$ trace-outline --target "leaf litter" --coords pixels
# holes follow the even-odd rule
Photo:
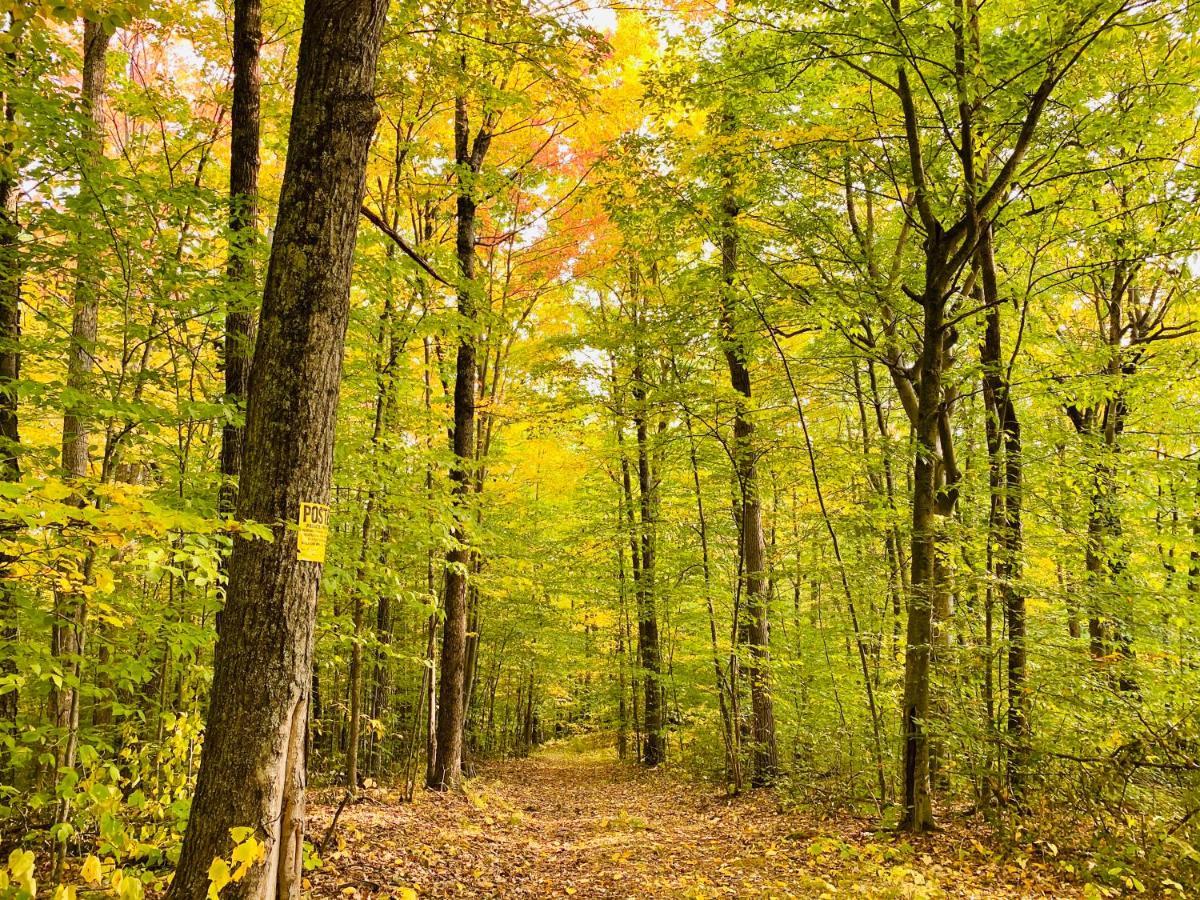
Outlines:
[[[312,896],[324,898],[614,898],[911,898],[1062,898],[1086,896],[1079,885],[1067,881],[1053,863],[989,848],[977,822],[955,822],[929,839],[876,831],[872,820],[782,810],[775,795],[763,790],[732,799],[667,772],[648,772],[600,756],[549,752],[530,758],[487,764],[460,794],[419,790],[410,804],[384,788],[368,791],[346,807],[320,867],[307,875]],[[312,801],[311,834],[323,835],[340,798],[317,794]]]

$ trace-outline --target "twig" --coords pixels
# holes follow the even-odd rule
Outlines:
[[[403,237],[393,229],[377,214],[364,204],[360,209],[361,214],[373,224],[390,239],[423,270],[436,280],[446,286],[454,286],[443,277],[405,241]]]
[[[323,854],[326,847],[333,836],[341,814],[344,808],[354,795],[354,790],[348,789],[340,802],[330,823],[321,841],[317,846],[317,851],[319,855]]]

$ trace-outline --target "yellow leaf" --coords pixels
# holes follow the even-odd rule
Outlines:
[[[14,849],[10,854],[8,862],[12,877],[19,891],[24,889],[31,897],[36,895],[36,881],[34,875],[34,868],[35,858],[33,852]]]
[[[237,846],[232,853],[232,861],[237,867],[231,877],[231,881],[238,881],[243,878],[253,864],[257,862],[265,856],[265,844],[259,842],[251,836]]]
[[[45,497],[52,501],[60,501],[70,497],[73,492],[72,488],[59,481],[47,480],[42,487],[42,492]]]
[[[102,876],[102,869],[99,859],[94,855],[89,855],[83,864],[80,871],[80,875],[88,884],[93,886],[98,884],[101,880]]]
[[[144,896],[144,887],[142,883],[138,878],[131,877],[127,877],[122,880],[118,896],[123,900],[143,900]]]
[[[114,576],[110,569],[102,568],[97,568],[95,572],[95,581],[96,589],[103,594],[111,594],[115,587]]]
[[[209,883],[208,895],[209,900],[218,900],[220,890],[231,881],[229,865],[219,857],[214,859],[208,871]]]

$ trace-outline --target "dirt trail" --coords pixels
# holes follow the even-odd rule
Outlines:
[[[665,775],[646,773],[600,756],[546,754],[490,766],[470,781],[464,795],[446,796],[420,790],[414,804],[397,803],[382,790],[345,809],[337,831],[337,848],[326,848],[324,866],[309,875],[315,897],[413,897],[471,897],[679,898],[896,897],[1079,897],[1079,889],[1060,883],[1038,861],[1000,863],[967,833],[946,832],[927,842],[871,833],[869,821],[814,819],[796,812],[781,813],[770,794],[760,793],[732,800]],[[334,809],[318,803],[313,810],[312,835],[323,835]]]

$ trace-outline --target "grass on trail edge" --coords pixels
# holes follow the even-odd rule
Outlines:
[[[647,772],[604,756],[550,751],[528,759],[489,764],[456,795],[418,790],[413,804],[398,802],[394,791],[369,790],[345,808],[321,867],[307,875],[313,897],[477,898],[488,897],[659,898],[787,898],[791,897],[972,898],[1099,897],[1095,888],[1072,883],[1056,859],[1006,855],[987,847],[976,823],[954,823],[931,839],[877,832],[870,821],[782,811],[772,793],[760,790],[732,800],[667,773]],[[318,794],[313,798],[310,833],[323,836],[340,797]]]

